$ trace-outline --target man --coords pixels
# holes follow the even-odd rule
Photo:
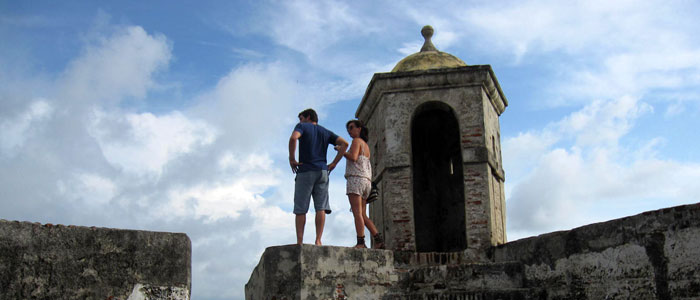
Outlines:
[[[289,141],[289,160],[293,173],[296,173],[295,183],[294,204],[295,223],[297,240],[297,244],[302,245],[305,224],[311,196],[313,196],[315,212],[316,237],[315,244],[321,246],[321,238],[325,222],[325,215],[331,213],[328,197],[328,176],[343,156],[348,146],[348,142],[325,128],[317,124],[318,120],[316,112],[312,109],[307,109],[298,114],[300,122],[296,125]],[[326,157],[328,145],[336,145],[337,154],[333,161],[327,165]],[[299,162],[295,160],[295,155],[297,140],[299,141]]]

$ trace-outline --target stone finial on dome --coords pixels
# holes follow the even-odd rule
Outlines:
[[[449,68],[453,68],[466,66],[465,62],[449,53],[438,51],[431,41],[431,38],[434,33],[434,29],[429,25],[427,25],[422,28],[421,33],[425,40],[424,44],[419,52],[410,55],[398,62],[391,72],[406,72],[410,71]]]
[[[434,30],[430,25],[426,25],[421,29],[421,33],[425,40],[425,41],[420,51],[420,52],[433,51],[438,51],[431,41],[431,37],[433,36]]]

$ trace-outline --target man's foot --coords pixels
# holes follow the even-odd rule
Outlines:
[[[316,246],[322,246],[322,245],[321,241],[317,240],[315,243]]]
[[[365,244],[358,244],[353,247],[355,248],[363,249],[367,248]]]

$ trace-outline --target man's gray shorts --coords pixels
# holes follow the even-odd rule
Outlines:
[[[329,215],[331,212],[328,199],[328,190],[329,182],[327,170],[322,170],[318,171],[309,171],[297,173],[295,180],[294,207],[293,214],[306,214],[308,211],[311,197],[313,196],[315,211],[324,211]]]

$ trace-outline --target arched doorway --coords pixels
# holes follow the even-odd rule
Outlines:
[[[413,176],[413,199],[416,241],[416,248],[418,252],[446,252],[463,250],[467,247],[465,219],[464,188],[460,137],[458,123],[454,113],[450,107],[440,102],[425,103],[417,109],[412,122],[411,130],[413,162],[412,168]]]

